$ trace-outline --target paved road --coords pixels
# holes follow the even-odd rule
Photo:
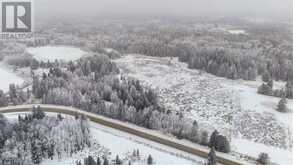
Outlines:
[[[46,112],[52,112],[65,114],[70,115],[84,115],[94,122],[116,129],[138,136],[146,139],[154,141],[167,146],[172,147],[204,158],[208,158],[207,157],[209,150],[206,148],[201,146],[184,140],[180,140],[173,138],[168,137],[159,133],[155,131],[146,129],[135,125],[119,121],[107,118],[102,116],[87,112],[71,107],[51,105],[41,105],[41,109]],[[217,153],[217,159],[219,163],[226,165],[243,165],[248,163],[239,160],[235,160],[235,158],[227,154],[221,153]],[[18,106],[13,106],[0,108],[0,113],[23,112],[31,111],[31,110],[34,105],[22,105]]]

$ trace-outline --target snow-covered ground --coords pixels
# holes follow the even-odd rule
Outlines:
[[[146,159],[150,153],[155,161],[155,165],[176,165],[180,164],[189,165],[197,165],[201,164],[205,161],[201,158],[192,155],[160,144],[135,136],[124,132],[100,125],[95,123],[91,123],[92,128],[91,130],[94,137],[98,142],[111,150],[112,154],[111,155],[113,159],[117,155],[123,155],[123,157],[128,156],[126,155],[132,154],[133,149],[139,149],[141,154],[142,158]]]
[[[288,165],[292,164],[293,160],[293,156],[292,151],[281,149],[274,147],[268,146],[260,143],[256,143],[245,139],[233,139],[232,141],[232,145],[235,146],[235,151],[241,152],[241,153],[255,157],[258,157],[259,153],[264,152],[268,153],[272,161],[281,165]]]
[[[237,103],[236,93],[228,87],[225,87],[221,85],[222,78],[220,78],[207,74],[202,73],[196,70],[192,70],[188,69],[186,64],[179,62],[177,58],[169,59],[171,58],[164,58],[150,57],[138,55],[128,55],[115,61],[121,69],[122,74],[136,78],[142,81],[145,85],[149,86],[159,92],[160,101],[169,109],[175,111],[180,111],[184,113],[186,117],[199,121],[200,128],[204,128],[210,130],[210,132],[217,129],[224,134],[229,137],[232,131],[231,120],[234,114],[238,112],[239,105]]]
[[[234,34],[246,34],[245,30],[237,29],[233,29],[235,30],[228,30],[229,33]]]
[[[46,46],[42,47],[35,47],[27,48],[27,51],[35,57],[33,58],[35,58],[40,61],[44,61],[47,62],[48,60],[51,61],[59,60],[66,61],[76,60],[86,54],[86,52],[78,48],[71,47],[67,46]]]
[[[146,85],[156,89],[159,93],[160,101],[171,110],[184,112],[186,117],[189,117],[198,121],[201,127],[210,130],[217,129],[224,134],[231,138],[233,151],[255,157],[261,152],[266,152],[271,154],[271,160],[276,163],[281,164],[291,162],[293,165],[293,161],[289,154],[293,155],[292,146],[292,141],[293,121],[293,100],[288,100],[288,106],[291,111],[287,113],[281,113],[275,110],[278,102],[280,98],[261,95],[257,94],[257,87],[262,83],[259,79],[256,81],[247,81],[239,80],[235,81],[217,77],[197,70],[192,70],[188,69],[186,64],[179,62],[177,58],[165,58],[151,57],[139,55],[128,55],[120,59],[115,60],[121,70],[123,75],[131,76],[140,80]],[[276,82],[274,88],[282,89],[284,85],[284,82]]]
[[[16,74],[12,72],[8,69],[4,67],[2,63],[0,63],[0,89],[4,91],[5,92],[7,92],[9,89],[9,84],[13,83],[15,84],[19,84],[19,85],[25,81],[20,77],[16,75]]]
[[[135,165],[141,165],[146,164],[146,160],[149,154],[151,154],[153,158],[156,165],[176,165],[180,164],[185,165],[201,165],[206,161],[199,157],[168,147],[145,139],[120,131],[98,124],[90,122],[92,136],[94,141],[96,142],[96,148],[91,148],[77,154],[70,158],[64,158],[61,160],[56,159],[52,160],[46,160],[42,162],[42,165],[75,165],[76,160],[79,160],[86,156],[90,153],[91,155],[96,156],[102,153],[106,152],[110,152],[110,158],[115,159],[117,154],[118,155],[123,158],[131,156],[134,149],[140,151],[140,160],[133,163]],[[12,120],[16,120],[19,114],[22,115],[26,113],[10,113],[4,115]],[[55,115],[57,114],[51,113],[46,113],[49,115]]]
[[[210,29],[209,30],[213,32],[223,32],[228,33],[234,35],[240,35],[240,34],[244,35],[248,35],[249,34],[245,31],[247,30],[241,29],[241,27],[236,27],[228,25],[222,25],[224,26],[220,26],[214,27],[215,26],[210,27]],[[208,29],[207,27],[206,29]]]
[[[244,82],[239,80],[239,81],[234,83],[233,88],[239,93],[239,97],[241,106],[243,113],[239,113],[237,125],[235,130],[239,129],[238,130],[238,136],[233,137],[232,143],[236,151],[247,154],[253,156],[257,156],[259,152],[265,152],[269,154],[273,162],[284,165],[293,164],[293,150],[292,146],[293,142],[293,138],[292,134],[293,130],[293,100],[287,100],[289,112],[285,113],[281,113],[275,110],[280,99],[275,97],[261,95],[257,94],[257,87],[262,83],[259,81],[249,81]],[[238,126],[249,129],[255,134],[254,138],[247,138],[253,133],[243,135],[243,131]],[[282,82],[276,82],[275,87],[280,89],[284,87],[285,84]],[[267,145],[263,144],[264,141]]]

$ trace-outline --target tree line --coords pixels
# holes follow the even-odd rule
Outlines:
[[[92,156],[88,156],[83,159],[83,161],[78,161],[77,160],[76,165],[109,165],[113,164],[118,165],[131,165],[132,163],[137,161],[136,159],[140,159],[139,151],[137,150],[138,151],[134,151],[133,155],[131,156],[130,160],[127,159],[123,160],[117,155],[115,159],[113,160],[109,160],[109,158],[105,157],[96,156],[98,157],[96,158],[95,158]],[[154,164],[153,156],[149,155],[146,160],[146,163],[142,162],[139,162],[139,164],[152,165]],[[133,163],[135,164],[137,163]]]
[[[165,22],[161,20],[155,23],[142,22],[135,20],[133,23],[122,21],[119,26],[112,22],[103,25],[94,31],[85,31],[78,34],[77,38],[82,39],[92,35],[96,35],[98,39],[92,40],[83,40],[84,44],[79,45],[94,52],[98,52],[102,49],[106,47],[115,49],[123,53],[136,53],[150,56],[165,57],[177,57],[182,61],[187,63],[190,68],[200,69],[215,75],[232,79],[255,80],[256,76],[269,72],[272,76],[274,80],[293,80],[293,64],[292,60],[293,56],[293,50],[292,41],[288,35],[288,29],[285,27],[278,27],[266,25],[266,27],[260,27],[251,23],[249,29],[251,35],[238,35],[228,34],[224,32],[214,32],[210,29],[217,29],[218,25],[206,29],[194,28],[190,22],[181,20],[176,20],[176,22],[169,20]],[[198,25],[198,21],[193,23]]]

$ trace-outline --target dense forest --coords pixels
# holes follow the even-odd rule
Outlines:
[[[61,38],[57,36],[50,41],[55,44],[71,44],[88,49],[94,52],[100,52],[104,48],[112,48],[124,53],[137,53],[151,56],[170,57],[179,57],[180,60],[187,63],[190,68],[200,69],[215,75],[232,79],[255,80],[256,76],[269,72],[274,80],[293,80],[292,66],[293,50],[293,40],[290,34],[290,27],[267,24],[264,26],[243,21],[239,21],[241,25],[248,33],[239,35],[231,34],[224,30],[219,30],[222,22],[217,23],[206,20],[199,20],[200,23],[184,20],[175,19],[155,22],[151,21],[147,22],[143,21],[120,20],[119,25],[113,22],[93,25],[94,31],[87,31],[79,32],[70,38]],[[67,31],[62,31],[62,34],[69,34],[73,31],[70,23],[62,26]],[[97,36],[92,40],[88,40],[88,36]]]
[[[23,165],[40,164],[43,159],[47,159],[60,158],[64,156],[69,156],[91,145],[90,131],[88,121],[84,116],[77,116],[74,118],[64,118],[59,114],[56,116],[47,116],[38,106],[31,111],[33,112],[20,117],[19,115],[17,121],[9,120],[0,114],[0,164],[11,165],[21,164]]]

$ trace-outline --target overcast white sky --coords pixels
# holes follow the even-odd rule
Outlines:
[[[80,14],[87,15],[96,15],[104,13],[125,14],[146,14],[159,15],[157,14],[172,15],[205,16],[249,16],[272,17],[270,16],[279,17],[293,17],[293,0],[34,0],[36,8],[36,14],[43,15],[57,15],[66,13],[72,15]]]

